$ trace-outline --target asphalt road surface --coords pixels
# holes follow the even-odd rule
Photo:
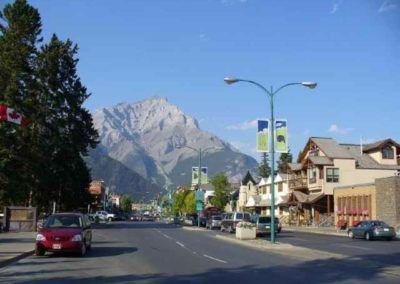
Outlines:
[[[171,225],[155,223],[142,223],[116,222],[95,228],[93,248],[84,258],[73,255],[58,255],[50,254],[43,257],[30,256],[0,270],[0,283],[7,283],[267,283],[392,283],[400,283],[400,242],[351,240],[346,238],[314,235],[303,233],[283,233],[278,240],[309,248],[338,253],[345,256],[341,258],[308,259],[301,255],[281,254],[250,248],[214,237],[220,232],[214,231],[200,232],[187,230]]]

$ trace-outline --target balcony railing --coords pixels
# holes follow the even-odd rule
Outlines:
[[[289,188],[291,189],[295,189],[306,188],[307,186],[307,177],[297,177],[289,180]]]

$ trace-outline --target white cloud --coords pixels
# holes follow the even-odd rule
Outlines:
[[[236,124],[227,126],[226,129],[231,130],[246,130],[254,128],[258,127],[257,126],[257,119],[251,121],[247,121],[240,123]]]
[[[338,10],[339,7],[339,3],[334,3],[334,4],[330,12],[330,14],[335,14]]]
[[[399,6],[399,4],[394,2],[393,0],[385,0],[380,7],[378,11],[380,13],[382,13],[397,9]]]
[[[328,130],[328,132],[333,133],[342,134],[340,135],[345,135],[350,133],[355,130],[353,129],[355,128],[342,128],[340,127],[336,124],[331,124],[331,125]]]

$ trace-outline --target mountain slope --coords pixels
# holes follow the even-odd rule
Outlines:
[[[223,171],[236,180],[248,170],[255,170],[258,165],[255,159],[239,152],[230,145],[211,133],[201,130],[196,120],[185,114],[176,106],[168,102],[165,98],[154,97],[143,101],[131,104],[124,103],[111,107],[102,109],[94,113],[94,123],[99,132],[102,146],[110,157],[120,162],[146,179],[161,186],[168,184],[190,183],[191,167],[197,165],[198,154],[194,151],[185,147],[204,148],[213,147],[204,155],[203,164],[209,167],[210,176]]]
[[[86,161],[91,170],[92,179],[103,179],[108,187],[109,186],[112,191],[121,194],[125,194],[129,195],[137,201],[142,199],[149,200],[162,190],[162,188],[148,181],[138,174],[128,168],[120,162],[110,158],[101,146],[99,146],[95,149],[90,151],[90,155],[86,159]]]

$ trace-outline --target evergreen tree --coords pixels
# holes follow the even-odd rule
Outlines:
[[[214,196],[211,200],[212,205],[216,207],[221,210],[223,210],[226,205],[229,201],[229,191],[230,185],[228,179],[226,175],[222,173],[218,173],[211,181],[212,186],[213,184],[214,190]]]
[[[89,149],[97,144],[98,134],[94,128],[91,115],[82,105],[89,96],[77,73],[77,47],[69,40],[63,42],[54,35],[49,43],[37,49],[40,42],[41,24],[39,13],[24,0],[17,0],[12,4],[6,5],[0,17],[0,105],[6,105],[25,115],[30,121],[29,128],[6,122],[0,122],[0,205],[33,205],[49,210],[52,200],[61,203],[60,210],[70,210],[85,206],[90,199],[87,188],[91,179],[89,170],[83,159]]]
[[[36,105],[38,93],[38,87],[35,78],[35,66],[37,55],[37,46],[41,41],[40,35],[41,31],[41,19],[37,10],[27,4],[26,0],[17,0],[12,4],[6,4],[0,16],[0,105],[5,105],[27,116],[33,126],[35,122]],[[0,122],[0,205],[12,204],[19,205],[28,205],[30,193],[37,189],[38,179],[37,175],[38,159],[35,143],[35,131],[33,127],[27,128],[7,122]]]
[[[261,158],[262,159],[260,164],[259,167],[259,175],[263,178],[268,178],[271,174],[271,169],[269,165],[268,153],[262,153]]]
[[[287,173],[288,169],[288,164],[291,163],[292,163],[293,158],[291,153],[290,152],[290,148],[288,152],[289,153],[281,153],[280,157],[278,161],[278,171],[280,172]]]

